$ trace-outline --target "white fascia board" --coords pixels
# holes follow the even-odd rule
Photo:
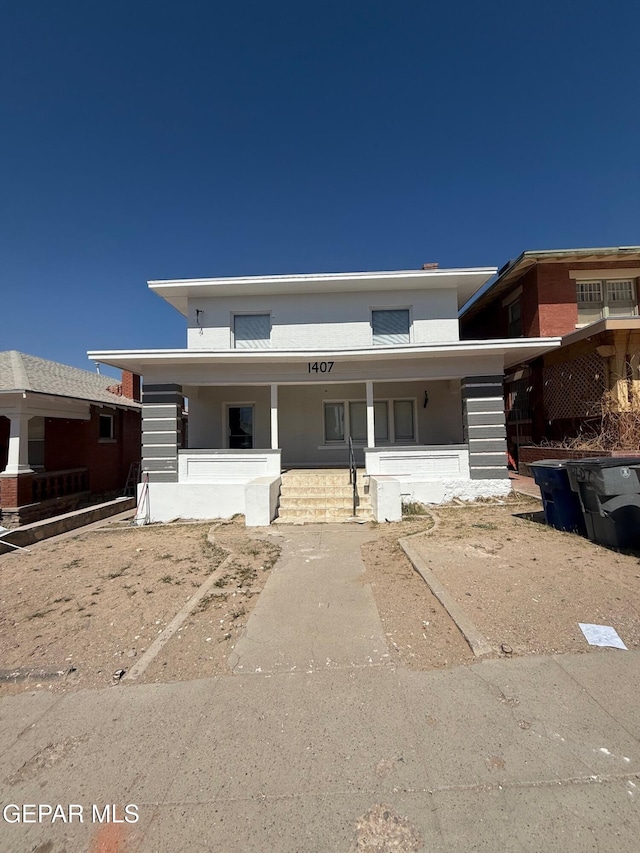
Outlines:
[[[483,355],[503,355],[507,366],[530,360],[560,346],[562,339],[558,337],[548,338],[529,338],[471,341],[457,341],[449,343],[418,346],[373,347],[356,349],[308,350],[202,350],[186,349],[176,350],[166,349],[127,351],[112,351],[92,352],[88,354],[91,360],[144,375],[145,367],[161,365],[216,363],[235,363],[274,364],[290,362],[331,360],[354,361],[384,361],[419,357],[430,358],[441,358],[466,356],[470,358]]]
[[[148,281],[148,287],[186,316],[188,298],[237,295],[296,294],[324,292],[349,292],[376,291],[394,289],[426,289],[457,288],[459,306],[465,303],[496,273],[497,268],[473,268],[313,274],[274,276],[259,276]]]

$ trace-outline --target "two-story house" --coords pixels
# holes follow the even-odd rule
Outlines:
[[[437,502],[450,499],[505,494],[508,490],[502,386],[504,368],[544,353],[560,341],[543,339],[460,342],[457,311],[496,271],[482,268],[271,276],[149,282],[149,287],[181,312],[187,320],[187,348],[89,353],[91,359],[143,374],[143,470],[148,476],[148,518],[153,519],[226,517],[244,512],[248,524],[268,524],[277,513],[282,473],[298,469],[348,469],[352,444],[358,467],[364,468],[374,517],[379,520],[400,518],[402,500]],[[189,424],[187,447],[181,447],[181,401],[188,398]],[[304,494],[298,494],[299,517],[305,518]]]
[[[640,281],[640,246],[524,252],[515,260],[504,265],[493,284],[463,309],[460,319],[461,338],[471,340],[499,337],[534,338],[541,336],[562,336],[562,346],[537,358],[530,358],[506,373],[505,394],[509,451],[515,461],[532,461],[530,452],[520,454],[522,445],[537,444],[544,439],[556,441],[576,435],[590,425],[596,427],[603,412],[603,402],[622,412],[640,404],[640,318],[638,314],[638,285]]]

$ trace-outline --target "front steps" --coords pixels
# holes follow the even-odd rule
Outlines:
[[[349,471],[345,469],[303,469],[288,471],[282,474],[282,481],[279,508],[275,523],[303,523],[365,521],[372,520],[372,515],[369,494],[361,471],[358,472],[358,502],[355,518],[353,514],[353,497],[352,486],[349,482]]]

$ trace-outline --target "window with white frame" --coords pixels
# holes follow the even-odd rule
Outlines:
[[[577,282],[578,325],[585,325],[602,318],[621,316],[637,315],[638,311],[635,281],[631,278],[626,279],[606,279]]]
[[[99,417],[99,441],[109,441],[115,439],[114,426],[114,419],[113,415],[105,414],[101,414]]]
[[[371,312],[372,338],[373,346],[386,346],[410,343],[410,309],[376,309]]]
[[[394,418],[394,437],[395,443],[415,442],[415,429],[414,408],[413,401],[409,400],[393,400]]]
[[[375,400],[374,405],[374,433],[376,444],[393,443],[411,443],[416,441],[415,416],[415,400]],[[345,436],[350,436],[355,444],[367,444],[367,409],[365,401],[328,401],[324,403],[324,444],[340,443],[344,444],[346,440]]]
[[[236,314],[233,318],[233,328],[234,348],[243,349],[266,348],[270,348],[271,322],[270,314],[266,313],[259,314]]]

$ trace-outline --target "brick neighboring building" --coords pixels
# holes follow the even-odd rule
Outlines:
[[[492,338],[562,336],[561,347],[508,372],[505,377],[505,391],[508,449],[514,460],[519,462],[519,448],[545,439],[555,441],[574,436],[582,429],[599,421],[603,396],[608,391],[617,410],[624,413],[640,403],[640,318],[638,314],[638,286],[640,282],[640,247],[526,251],[499,271],[497,278],[480,297],[462,310],[460,320],[461,338],[474,340]]]
[[[122,381],[15,351],[0,352],[0,524],[6,527],[37,520],[71,510],[95,497],[119,494],[124,489],[131,464],[140,462],[141,427],[140,377],[123,371]]]

